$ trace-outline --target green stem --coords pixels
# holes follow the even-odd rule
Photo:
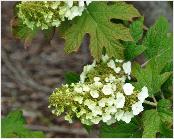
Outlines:
[[[165,99],[164,95],[162,91],[160,91],[161,94],[161,98],[164,99]]]
[[[145,100],[144,103],[149,105],[154,106],[156,107],[157,105],[157,103],[152,102]]]
[[[157,103],[157,101],[154,95],[152,95],[152,100],[153,98],[154,103]]]

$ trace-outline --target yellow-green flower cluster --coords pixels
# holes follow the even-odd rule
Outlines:
[[[74,2],[71,0],[67,1],[34,1],[36,2],[32,1],[21,2],[21,3],[17,5],[18,11],[18,16],[23,22],[25,24],[30,28],[33,30],[35,28],[47,29],[50,27],[58,27],[61,23],[63,21],[67,18],[68,20],[72,20],[73,18],[77,16],[81,16],[82,13],[85,8],[85,4],[85,2],[81,0],[82,1],[77,2],[77,1]],[[90,4],[89,0],[86,4]]]
[[[77,83],[73,83],[69,85],[64,85],[53,92],[49,99],[49,108],[52,109],[52,113],[57,115],[57,116],[63,113],[65,114],[65,120],[72,122],[73,119],[77,118],[84,124],[90,125],[97,124],[102,121],[109,125],[116,122],[121,120],[127,123],[131,122],[131,118],[143,111],[143,107],[142,104],[148,96],[148,91],[147,87],[143,87],[141,91],[135,90],[135,87],[130,83],[126,83],[126,81],[131,79],[130,75],[131,71],[131,61],[125,62],[122,60],[115,59],[111,59],[106,55],[102,57],[102,62],[96,64],[95,60],[91,65],[85,65],[83,71],[80,76],[80,81]]]

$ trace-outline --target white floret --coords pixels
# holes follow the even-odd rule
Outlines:
[[[117,108],[114,106],[108,106],[110,107],[106,107],[105,110],[106,113],[115,114],[113,113],[117,112]]]
[[[124,62],[122,61],[124,60],[115,59],[115,62],[120,63]]]
[[[118,110],[120,111],[117,111],[115,115],[115,120],[116,118],[118,122],[119,121],[121,120],[123,115],[124,115],[124,111],[122,110]]]
[[[84,7],[84,0],[79,0],[79,7]]]
[[[112,60],[110,60],[107,64],[107,66],[113,69],[117,68],[115,66],[115,62]]]
[[[98,116],[93,118],[92,117],[91,122],[93,122],[95,124],[99,124],[100,120],[102,120],[102,118]]]
[[[80,104],[82,104],[83,100],[83,97],[79,96],[75,96],[74,99],[74,101],[76,101]]]
[[[90,87],[87,85],[83,85],[82,87],[84,92],[89,92],[90,91]]]
[[[99,94],[97,90],[92,90],[91,89],[90,94],[93,98],[98,98],[99,96]]]
[[[86,114],[86,119],[93,119],[93,114],[94,113],[90,112]]]
[[[119,92],[116,94],[116,97],[115,104],[117,108],[123,108],[125,103],[125,98],[123,94]]]
[[[87,6],[93,1],[91,0],[86,0],[86,2]]]
[[[106,55],[102,55],[102,60],[105,64],[109,59],[109,58],[107,54]]]
[[[127,83],[123,85],[123,89],[125,94],[127,95],[131,95],[132,94],[135,87],[131,84],[129,83]]]
[[[82,87],[76,86],[74,87],[74,91],[78,93],[82,93],[83,91]]]
[[[121,120],[127,122],[125,123],[129,123],[134,116],[132,112],[128,112],[128,111],[124,113],[121,119]]]
[[[67,0],[66,2],[70,9],[73,5],[73,0]]]
[[[86,73],[84,72],[82,72],[80,76],[80,82],[83,83],[84,83],[86,77]]]
[[[102,82],[96,82],[94,83],[95,87],[99,88],[103,87],[103,86]]]
[[[92,110],[93,116],[102,115],[102,108],[99,106],[97,106]]]
[[[106,122],[112,118],[110,114],[106,113],[104,113],[103,115],[102,113],[102,118],[103,122]]]
[[[112,85],[110,84],[106,84],[108,85],[104,85],[102,89],[102,92],[106,95],[108,95],[113,94]]]
[[[149,95],[148,96],[148,91],[147,87],[144,86],[141,91],[138,95],[138,99],[142,102],[144,102],[144,101]]]
[[[94,82],[99,82],[100,81],[100,77],[94,77]]]
[[[106,124],[109,125],[110,125],[116,122],[115,118],[113,117],[109,120],[108,120]]]
[[[113,91],[117,91],[115,90],[117,89],[116,84],[112,84],[112,87]]]
[[[130,75],[131,71],[131,62],[129,61],[127,62],[122,65],[123,69],[126,74]]]
[[[94,110],[96,106],[96,102],[95,102],[91,100],[87,99],[84,101],[84,105],[86,105],[90,110]]]
[[[106,79],[105,81],[112,83],[116,80],[115,76],[114,76],[111,74],[110,74],[108,79],[106,76],[105,80]]]
[[[98,101],[98,105],[101,107],[105,107],[105,105],[107,101],[107,99],[106,98],[102,98],[102,99]]]
[[[121,68],[119,67],[112,69],[117,73],[119,73],[121,70]]]
[[[115,100],[115,98],[113,97],[108,97],[110,98],[106,98],[106,102],[108,106],[112,106],[114,104]]]
[[[142,102],[139,101],[134,104],[132,106],[133,115],[137,115],[144,110],[144,107],[142,106]]]

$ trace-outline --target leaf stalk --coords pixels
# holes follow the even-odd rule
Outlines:
[[[152,102],[145,100],[144,103],[149,105],[154,106],[156,107],[157,105],[157,103]]]

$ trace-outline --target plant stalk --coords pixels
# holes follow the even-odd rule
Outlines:
[[[152,102],[145,100],[144,103],[149,105],[154,106],[156,107],[157,105],[157,103]]]

